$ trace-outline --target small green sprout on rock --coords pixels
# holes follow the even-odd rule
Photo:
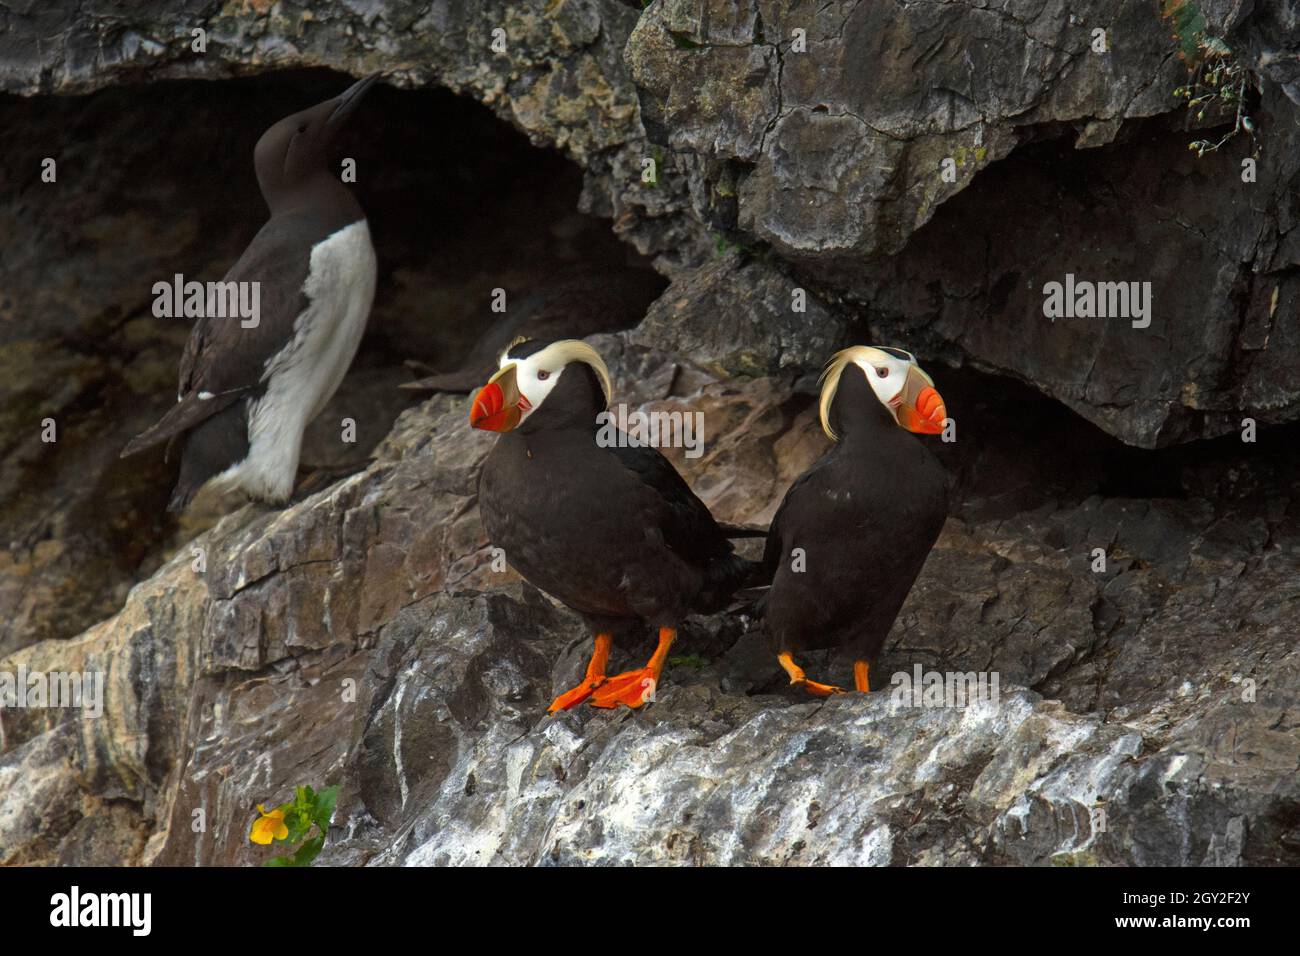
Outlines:
[[[263,866],[288,867],[310,866],[323,847],[337,799],[338,787],[333,785],[318,792],[307,786],[298,786],[293,800],[268,811],[258,804],[259,818],[253,822],[249,838],[251,842],[261,845],[277,844],[298,847],[293,853],[274,857],[263,862]],[[316,834],[308,839],[314,828]]]
[[[722,258],[731,253],[736,252],[743,256],[749,256],[754,254],[758,251],[758,247],[754,245],[730,240],[721,232],[716,231],[712,233],[714,240],[714,258]]]
[[[709,662],[707,659],[699,655],[689,654],[684,654],[668,658],[667,663],[672,666],[676,667],[680,666],[689,667],[696,669],[702,669],[708,666]]]

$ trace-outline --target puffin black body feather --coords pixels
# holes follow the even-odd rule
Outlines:
[[[517,429],[501,435],[480,474],[479,507],[490,539],[524,578],[588,618],[595,627],[609,627],[639,620],[656,627],[676,625],[690,611],[714,611],[754,574],[758,564],[738,556],[707,508],[658,450],[647,446],[603,447],[597,443],[597,413],[604,409],[599,382],[586,365],[573,364],[541,407]]]
[[[669,462],[653,447],[600,443],[597,416],[607,406],[600,379],[588,364],[569,362],[545,399],[516,427],[501,434],[482,468],[479,487],[480,512],[490,541],[504,550],[507,561],[528,581],[584,616],[596,633],[613,633],[637,622],[672,631],[692,611],[709,612],[723,607],[734,592],[754,580],[762,565],[736,555],[722,528]],[[543,346],[532,342],[512,348],[504,361],[522,360],[538,353]]]
[[[948,475],[922,440],[898,423],[890,409],[873,390],[863,370],[851,362],[844,367],[829,409],[829,428],[839,440],[829,452],[790,487],[771,524],[764,555],[764,572],[773,581],[762,606],[767,630],[795,683],[806,683],[812,692],[839,690],[805,681],[786,661],[801,650],[846,648],[861,665],[864,684],[867,662],[876,657],[943,526],[948,508]]]

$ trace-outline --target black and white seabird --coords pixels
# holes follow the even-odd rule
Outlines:
[[[128,444],[123,457],[165,441],[183,441],[180,475],[167,510],[182,511],[210,478],[223,490],[238,490],[255,499],[281,504],[292,494],[304,430],[337,390],[360,344],[375,292],[376,259],[363,209],[330,166],[335,138],[378,75],[358,81],[338,96],[276,122],[257,142],[254,157],[257,179],[271,216],[222,281],[260,284],[260,317],[255,327],[245,327],[239,316],[198,318],[181,359],[177,404],[157,423]]]
[[[569,709],[589,698],[596,707],[638,706],[651,699],[680,622],[689,611],[721,610],[735,590],[748,582],[759,565],[735,555],[725,532],[669,462],[656,449],[628,442],[600,443],[597,416],[607,408],[611,392],[610,374],[598,354],[582,341],[518,342],[501,354],[498,371],[473,399],[470,420],[473,427],[502,433],[482,468],[479,485],[479,508],[489,539],[525,579],[584,616],[595,634],[594,652],[582,683],[553,701],[550,712]],[[604,672],[615,633],[638,621],[659,629],[658,646],[647,666],[608,678]]]
[[[841,689],[809,680],[793,658],[803,650],[843,647],[852,652],[856,690],[869,691],[869,665],[879,652],[944,523],[947,514],[948,474],[916,434],[942,434],[947,411],[929,376],[903,350],[857,346],[836,353],[824,371],[819,416],[833,447],[790,487],[770,526],[763,565],[772,582],[764,603],[766,625],[781,664],[793,684],[823,697]]]

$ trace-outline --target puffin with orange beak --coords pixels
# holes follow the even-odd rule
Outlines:
[[[552,342],[516,341],[500,358],[499,369],[471,401],[470,425],[501,434],[483,466],[479,484],[479,510],[490,541],[504,550],[506,559],[526,580],[584,616],[595,636],[592,656],[581,683],[554,699],[548,712],[567,710],[587,700],[595,707],[638,707],[652,699],[680,622],[690,612],[720,611],[738,588],[751,584],[760,564],[736,556],[725,532],[669,462],[656,449],[626,440],[610,442],[597,417],[608,408],[612,384],[606,365],[590,346],[576,339]],[[604,673],[615,635],[640,622],[658,629],[658,645],[647,665],[612,677]]]
[[[911,354],[898,349],[855,346],[836,353],[822,376],[819,418],[834,447],[790,487],[770,526],[764,557],[764,571],[773,581],[764,603],[765,624],[790,683],[820,697],[842,692],[841,688],[809,680],[793,655],[808,650],[842,647],[852,652],[856,690],[870,691],[869,669],[938,536],[947,514],[948,475],[918,435],[942,434],[948,412],[933,383]]]

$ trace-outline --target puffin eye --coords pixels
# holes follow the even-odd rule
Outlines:
[[[307,124],[299,125],[297,132],[301,134],[301,133],[305,133],[307,129]]]
[[[537,374],[537,378],[540,382],[546,380],[549,376],[549,371],[545,370],[539,370]]]
[[[887,378],[890,374],[888,369],[884,367],[876,367],[876,371],[878,376],[882,378]]]

